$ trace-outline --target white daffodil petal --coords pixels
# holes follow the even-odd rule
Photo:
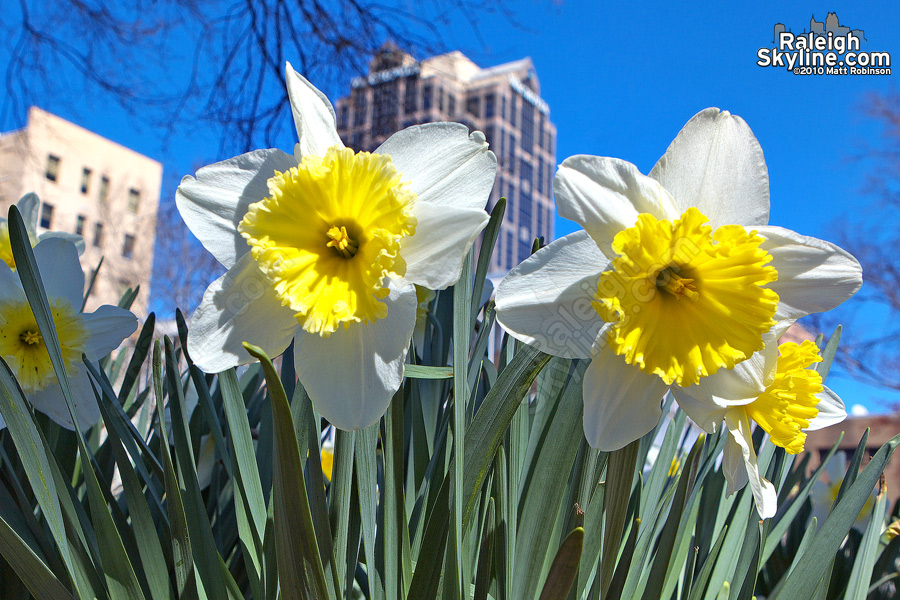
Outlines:
[[[411,191],[417,194],[419,202],[434,203],[444,208],[453,207],[483,210],[489,197],[497,173],[497,158],[489,149],[483,134],[477,131],[469,134],[466,126],[456,123],[430,123],[411,127],[396,133],[386,140],[374,153],[390,155],[396,169],[403,181],[409,181]]]
[[[723,474],[726,479],[726,494],[731,495],[743,488],[749,480],[747,470],[744,465],[742,446],[737,443],[729,433],[724,447],[722,463]]]
[[[637,367],[628,364],[605,344],[598,344],[591,362],[586,371],[584,383],[584,430],[587,441],[590,445],[603,451],[617,450],[647,434],[659,421],[662,415],[661,402],[668,388],[659,377],[641,372]]]
[[[69,241],[75,245],[78,255],[82,255],[85,249],[85,243],[83,237],[77,234],[64,232],[48,231],[38,236],[38,240],[42,241],[48,239],[54,238]]]
[[[92,313],[82,315],[83,322],[88,331],[89,336],[83,350],[90,360],[99,360],[120,346],[124,339],[130,336],[137,328],[137,319],[130,311],[110,305],[103,305]]]
[[[344,329],[339,329],[326,339],[299,329],[295,338],[294,355],[297,376],[305,388],[319,413],[337,428],[348,430],[361,429],[376,423],[388,407],[403,378],[404,364],[413,330],[417,303],[414,286],[401,282],[392,282],[387,300],[388,316],[373,323],[355,323]]]
[[[641,174],[635,165],[621,159],[583,155],[577,155],[566,159],[560,166],[554,181],[554,192],[560,216],[577,222],[591,235],[599,247],[609,258],[613,258],[611,243],[618,232],[634,225],[639,213],[648,213],[659,219],[673,220],[679,217],[673,198],[668,191],[655,180]]]
[[[77,374],[67,373],[69,386],[73,399],[76,417],[81,428],[85,430],[96,424],[100,419],[100,413],[95,394],[85,367],[81,364]],[[66,429],[73,430],[74,426],[60,386],[54,382],[44,389],[27,395],[35,409],[47,415],[54,421]]]
[[[758,513],[764,519],[773,517],[777,510],[777,494],[773,485],[759,474],[756,455],[753,446],[749,420],[744,409],[736,408],[728,412],[725,417],[726,425],[729,431],[729,443],[737,444],[746,472],[747,479],[750,485]],[[736,484],[740,480],[736,478],[729,481],[729,493],[733,493],[737,489]],[[729,462],[734,463],[733,455]]]
[[[197,171],[196,178],[189,176],[183,178],[176,193],[176,202],[179,212],[191,231],[219,262],[229,269],[249,250],[247,243],[237,231],[237,226],[243,218],[250,204],[266,198],[269,194],[267,182],[277,171],[284,172],[297,165],[297,159],[275,148],[251,152],[201,168]]]
[[[854,257],[839,247],[829,242],[801,235],[781,227],[765,226],[755,228],[766,240],[760,246],[773,256],[772,264],[778,271],[778,280],[768,285],[779,294],[779,304],[775,319],[795,319],[814,312],[823,312],[836,307],[857,292],[862,284],[862,268]]]
[[[701,388],[695,385],[688,388],[673,386],[670,390],[679,406],[691,420],[707,433],[715,433],[729,408],[718,404],[715,396],[711,395],[708,388]]]
[[[15,301],[17,302],[25,300],[25,295],[18,277],[9,267],[4,261],[0,260],[0,302],[5,301]]]
[[[282,305],[271,286],[251,255],[247,252],[234,267],[208,287],[200,304],[192,317],[188,338],[188,351],[192,359],[199,368],[208,373],[216,373],[253,360],[241,344],[245,341],[260,347],[270,356],[277,356],[287,348],[298,325],[292,311]]]
[[[827,427],[841,422],[848,416],[843,402],[839,396],[826,386],[823,386],[823,391],[817,395],[820,400],[816,407],[818,411],[818,415],[811,421],[809,427],[804,431],[813,431]]]
[[[651,171],[650,176],[660,182],[673,196],[680,212],[694,205],[707,217],[714,228],[727,224],[764,225],[769,221],[769,178],[762,149],[746,122],[741,118],[715,108],[709,108],[695,115],[683,128]]]
[[[587,232],[581,231],[562,237],[543,248],[511,270],[498,286],[496,297],[497,320],[500,325],[514,337],[549,354],[566,358],[589,358],[604,322],[591,305],[600,275],[610,264]]]
[[[17,209],[19,210],[28,233],[33,236],[36,235],[36,228],[38,223],[40,210],[40,201],[37,195],[33,193],[28,193],[19,200],[16,204]]]
[[[294,69],[288,61],[285,70],[287,89],[299,141],[299,157],[307,155],[324,156],[328,148],[332,146],[344,147],[336,129],[336,118],[334,109],[327,97]]]
[[[487,224],[489,216],[483,209],[463,208],[427,202],[418,202],[414,205],[413,213],[417,220],[416,231],[414,235],[402,241],[400,255],[406,262],[407,268],[404,277],[407,281],[435,290],[443,289],[455,283],[459,279],[464,259],[474,241]]]
[[[84,286],[84,277],[75,245],[68,241],[58,238],[48,238],[37,244],[34,248],[34,254],[48,298],[64,298],[70,302],[75,311],[79,311],[83,302]]]

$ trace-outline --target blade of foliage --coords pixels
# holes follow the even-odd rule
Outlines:
[[[0,518],[0,553],[28,588],[29,592],[38,600],[63,600],[73,597],[47,566],[9,525],[4,519]]]
[[[449,379],[453,377],[453,367],[441,367],[407,364],[404,371],[404,377],[418,379]]]
[[[25,467],[24,471],[62,558],[69,573],[76,585],[76,591],[82,595],[90,595],[92,592],[85,582],[81,583],[76,575],[78,570],[74,564],[75,558],[71,555],[66,537],[65,525],[53,477],[51,473],[50,460],[42,444],[36,442],[40,437],[28,405],[7,363],[0,356],[0,412],[14,441],[20,459]]]
[[[309,598],[330,598],[323,568],[316,541],[303,472],[303,462],[294,432],[295,427],[286,395],[273,365],[262,349],[245,343],[246,350],[261,362],[272,399],[273,421],[275,425],[274,484],[273,491],[276,549],[282,597],[286,600],[305,600]]]
[[[165,483],[172,548],[172,559],[175,573],[178,598],[194,598],[199,596],[197,576],[195,571],[191,537],[177,476],[169,450],[170,446],[165,425],[162,418],[162,412],[158,411],[159,422],[160,452],[165,472]],[[164,401],[162,377],[162,363],[160,345],[158,341],[154,345],[153,360],[153,384],[158,406],[162,406]]]
[[[484,286],[490,263],[499,235],[504,214],[506,209],[507,201],[505,197],[501,197],[490,212],[490,219],[484,230],[476,268],[472,296],[472,318],[474,319],[478,312]]]
[[[472,253],[470,252],[464,261],[460,277],[454,288],[453,297],[453,361],[454,367],[453,390],[453,418],[451,431],[453,435],[452,461],[453,475],[452,532],[448,554],[454,557],[457,563],[456,579],[445,574],[444,585],[446,590],[449,582],[461,597],[463,590],[467,590],[467,562],[462,555],[465,542],[463,535],[466,527],[463,520],[465,491],[464,482],[466,418],[466,411],[469,395],[468,374],[467,370],[472,320],[472,290],[470,286],[472,266]]]
[[[539,372],[551,357],[529,346],[523,346],[515,355],[510,363],[501,373],[496,383],[487,394],[466,433],[469,438],[466,448],[466,460],[464,474],[464,493],[465,509],[462,516],[466,522],[471,518],[470,514],[487,472],[510,424],[521,404],[522,400]]]
[[[263,548],[262,543],[266,520],[266,504],[262,489],[253,441],[247,416],[247,411],[234,368],[219,374],[219,382],[224,410],[230,434],[231,453],[237,468],[233,473],[238,527],[239,534],[244,550],[247,568],[251,570],[251,581],[258,582],[261,576]],[[257,595],[261,595],[261,588],[257,587]]]
[[[865,600],[869,592],[869,584],[872,579],[873,570],[878,556],[878,547],[887,507],[887,488],[883,473],[878,484],[879,490],[877,495],[876,502],[863,538],[858,550],[844,596],[844,600]]]
[[[100,402],[101,413],[109,431],[109,442],[113,449],[127,502],[130,520],[136,537],[139,541],[137,546],[143,568],[141,572],[146,578],[151,597],[156,598],[164,598],[170,595],[171,587],[168,571],[159,538],[140,482],[127,456],[120,439],[109,425],[113,418],[107,408],[106,403]]]
[[[634,478],[636,462],[640,441],[635,441],[621,449],[610,453],[605,500],[605,518],[600,570],[602,597],[607,595],[615,570],[619,548],[626,522],[629,502]]]
[[[583,436],[583,407],[581,383],[587,363],[582,361],[564,389],[556,393],[551,412],[545,422],[545,432],[533,432],[545,441],[535,450],[533,473],[522,493],[519,506],[519,520],[516,543],[516,575],[513,585],[513,598],[534,598],[538,592],[545,573],[545,565],[550,559],[547,555],[552,552],[553,528],[551,519],[559,512],[564,494],[546,492],[550,490],[563,490],[571,475],[573,463]]]
[[[551,566],[540,596],[538,600],[565,600],[576,580],[578,568],[581,558],[585,532],[583,528],[576,528],[567,536],[559,548]]]

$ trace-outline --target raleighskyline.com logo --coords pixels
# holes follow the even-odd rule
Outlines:
[[[840,24],[836,13],[830,12],[824,22],[816,21],[814,15],[810,21],[809,31],[798,34],[792,33],[781,22],[774,26],[773,48],[759,48],[757,52],[757,65],[763,67],[778,67],[786,69],[796,75],[891,75],[891,53],[879,51],[862,51],[862,45],[866,40],[863,30],[846,27]]]

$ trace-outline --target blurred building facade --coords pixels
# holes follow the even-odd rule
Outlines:
[[[556,127],[550,120],[549,106],[540,96],[540,85],[531,59],[527,58],[483,69],[458,51],[418,61],[389,43],[370,62],[370,74],[353,80],[350,95],[339,99],[336,105],[338,131],[344,142],[356,151],[373,151],[394,132],[416,124],[440,121],[459,122],[484,133],[499,162],[498,176],[488,204],[489,211],[501,196],[507,197],[506,213],[490,268],[492,272],[507,271],[530,255],[534,238],[542,236],[547,244],[554,238],[554,207],[552,186],[556,165]]]
[[[0,208],[5,216],[9,207],[30,191],[36,193],[41,201],[39,232],[50,230],[77,233],[83,236],[86,247],[81,259],[87,283],[103,257],[103,264],[99,271],[86,307],[90,311],[103,304],[117,304],[126,290],[140,285],[140,291],[131,309],[141,318],[147,313],[158,207],[162,176],[162,164],[36,107],[30,107],[26,127],[0,136]]]
[[[863,416],[849,416],[842,422],[836,425],[815,431],[808,432],[805,447],[812,456],[809,469],[815,469],[839,439],[838,452],[845,453],[848,463],[859,444],[866,429],[870,429],[866,444],[862,464],[863,468],[881,446],[900,432],[900,414],[871,414]],[[885,469],[884,474],[889,498],[894,499],[900,498],[900,457],[895,452]]]

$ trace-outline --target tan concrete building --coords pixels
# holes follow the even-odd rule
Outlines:
[[[103,257],[103,262],[86,308],[90,311],[103,304],[116,304],[127,289],[140,286],[140,292],[131,309],[141,318],[147,311],[162,171],[160,163],[38,108],[29,109],[27,125],[23,128],[0,136],[0,208],[5,216],[10,206],[27,193],[34,192],[42,200],[38,232],[49,230],[78,233],[84,237],[86,249],[81,258],[87,282]]]
[[[499,174],[488,205],[489,211],[502,195],[508,199],[506,214],[491,265],[491,272],[506,271],[530,255],[534,237],[543,237],[547,243],[554,238],[554,207],[552,185],[556,167],[556,126],[550,121],[549,106],[540,96],[540,85],[531,59],[527,58],[484,69],[457,51],[419,61],[388,43],[370,63],[370,74],[353,80],[351,94],[337,101],[336,108],[339,133],[346,144],[357,151],[375,149],[394,132],[415,124],[439,121],[461,122],[484,133],[499,162]]]

